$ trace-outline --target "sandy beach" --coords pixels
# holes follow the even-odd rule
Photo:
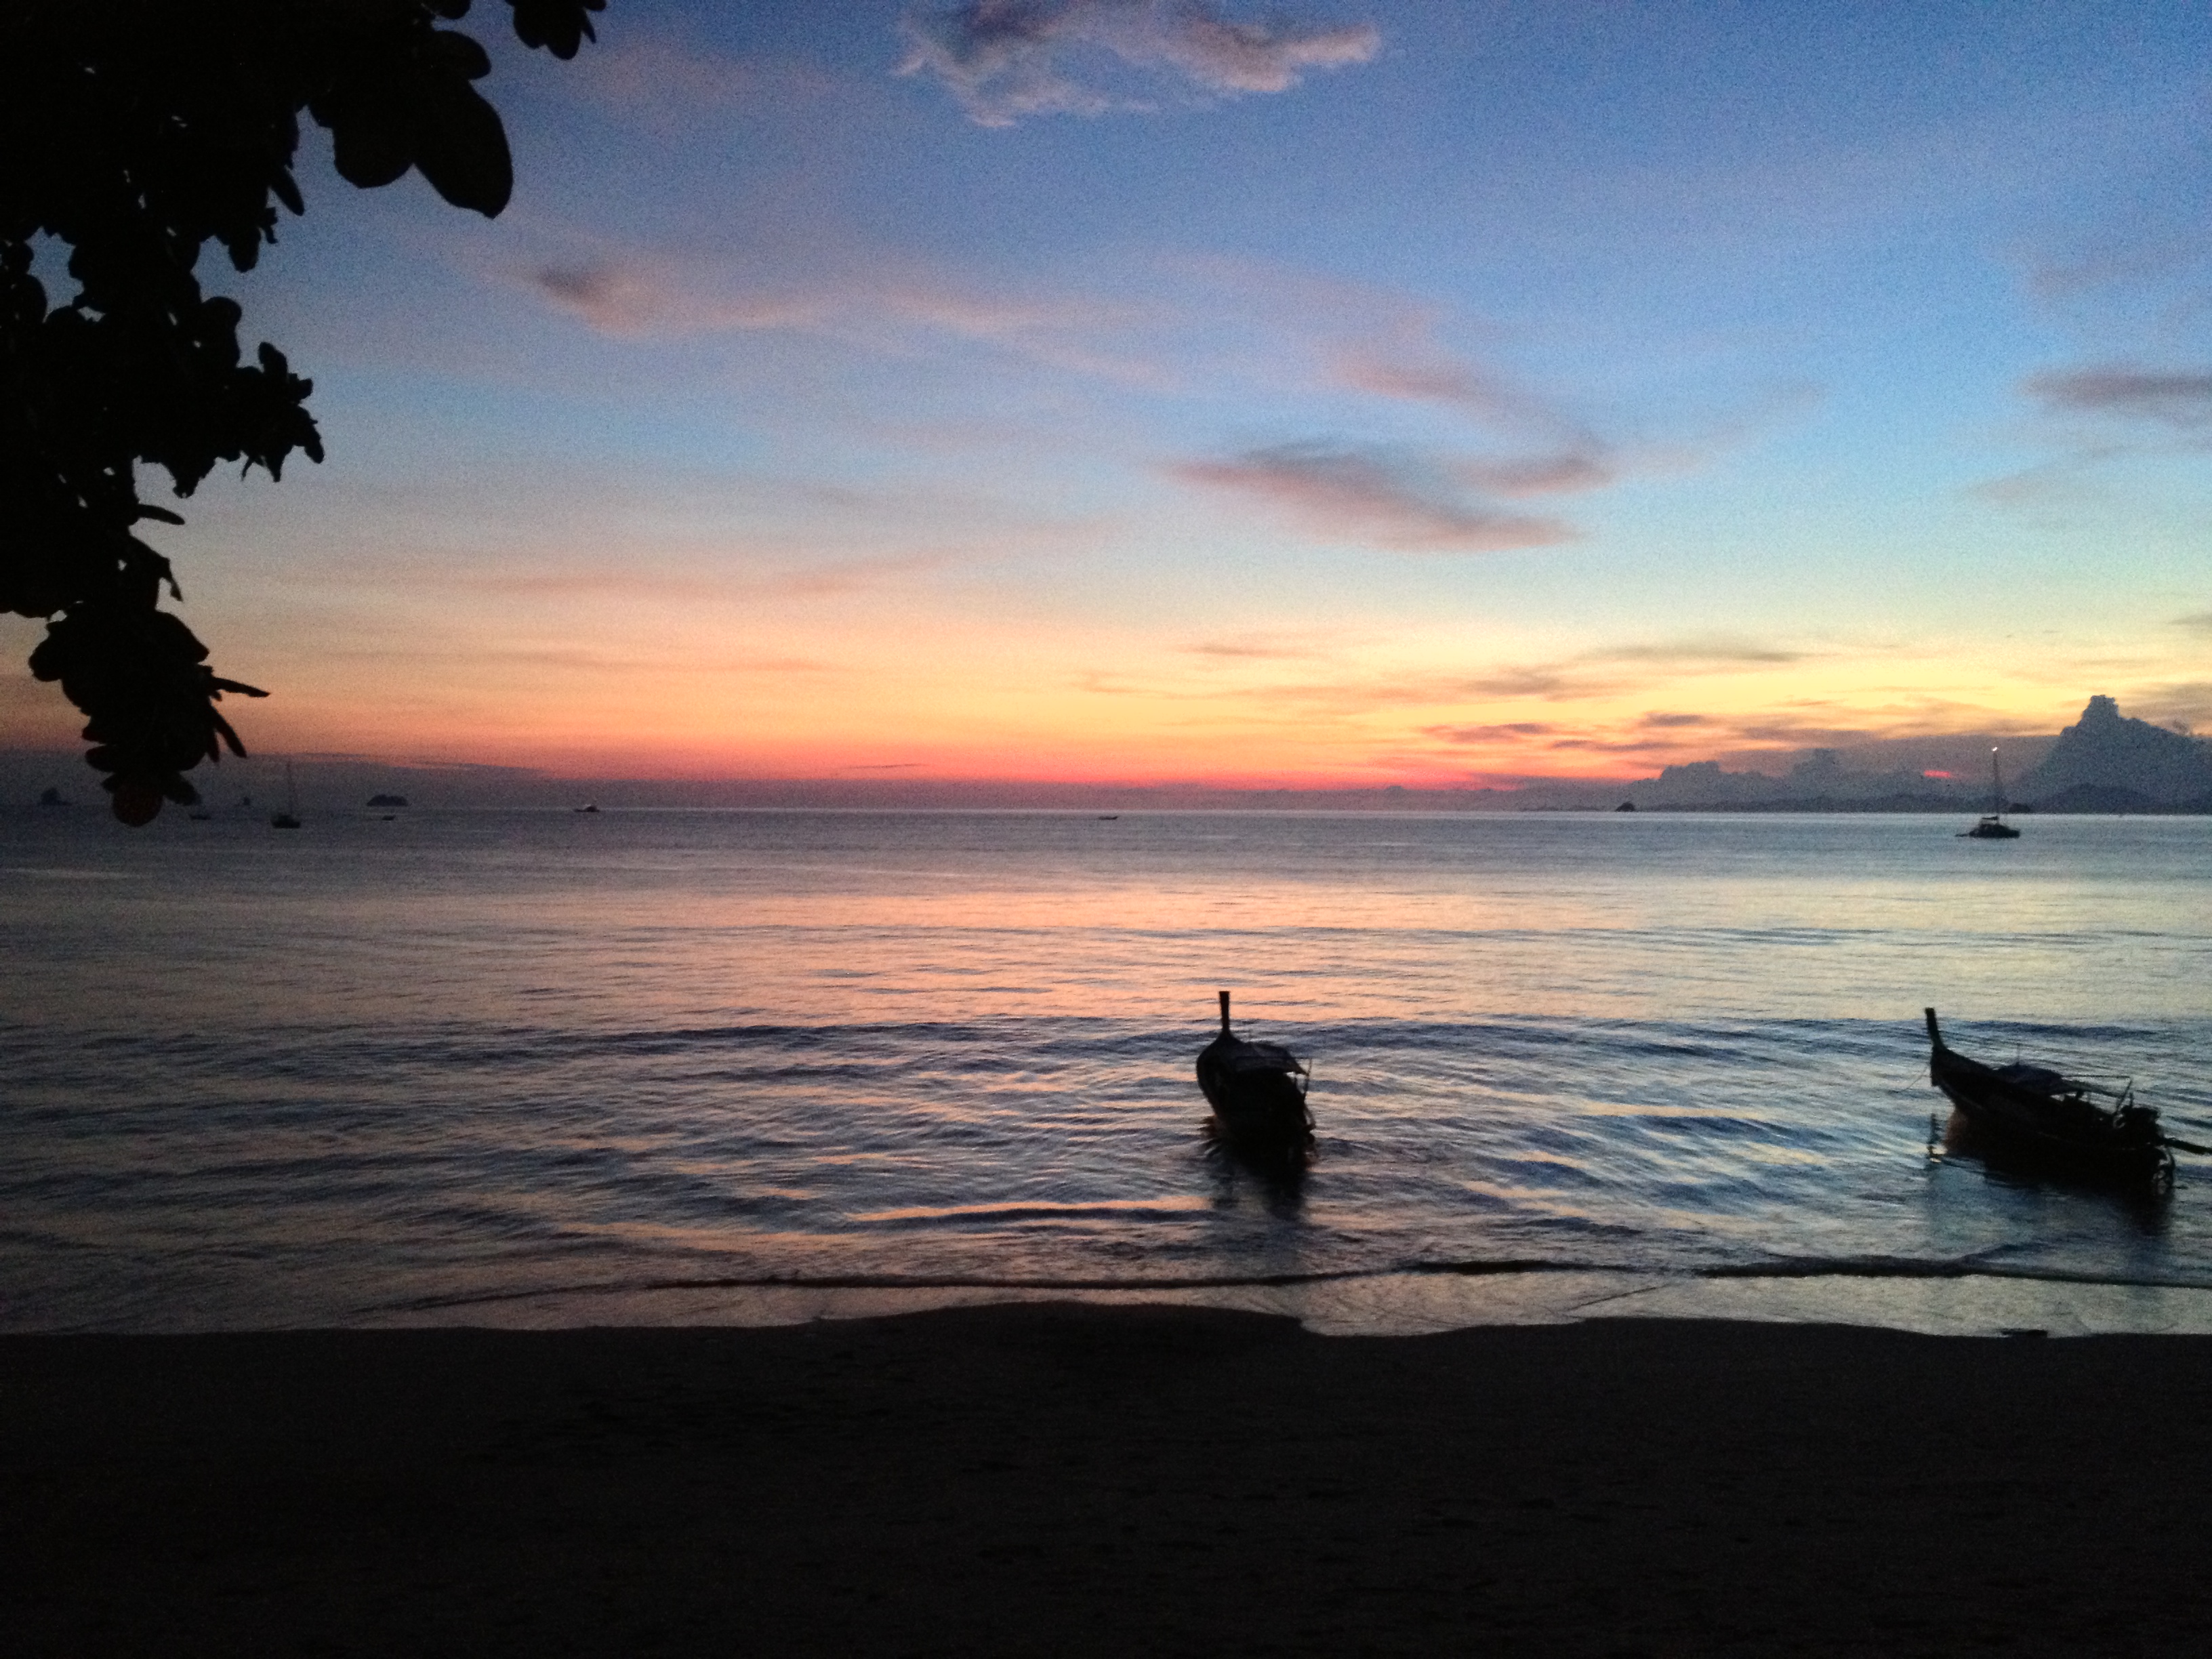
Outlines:
[[[2176,1652],[2212,1631],[2201,1505],[2212,1470],[2212,1340],[2194,1338],[1938,1339],[1840,1328],[1625,1322],[1386,1339],[1316,1338],[1286,1321],[1200,1310],[1025,1306],[769,1329],[459,1330],[0,1340],[7,1646],[15,1654],[1272,1653]]]

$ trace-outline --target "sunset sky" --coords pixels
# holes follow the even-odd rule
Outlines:
[[[498,40],[489,81],[518,156],[514,204],[495,222],[442,206],[418,177],[366,194],[337,181],[317,132],[301,168],[309,208],[250,278],[202,267],[313,380],[328,463],[207,488],[161,535],[218,668],[276,694],[237,713],[257,750],[543,767],[576,775],[1029,778],[1302,785],[1649,775],[1664,763],[1945,731],[2054,732],[2100,691],[2133,715],[2212,727],[2212,12],[2186,3],[1472,3],[1468,0],[1023,0],[967,5],[612,0],[596,46],[566,65]],[[20,667],[37,628],[12,620],[0,740],[66,748],[78,718]],[[505,8],[478,6],[468,26],[492,44]]]

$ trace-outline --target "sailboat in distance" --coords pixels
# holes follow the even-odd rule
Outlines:
[[[1990,839],[2012,839],[2020,837],[2021,831],[2002,823],[2003,799],[1998,749],[1993,745],[1991,751],[1992,781],[1991,811],[1981,817],[1971,830],[1958,833],[1961,838]]]
[[[281,830],[299,830],[301,826],[301,821],[297,814],[296,792],[295,784],[292,763],[288,758],[285,763],[287,792],[285,809],[271,815],[270,827]]]

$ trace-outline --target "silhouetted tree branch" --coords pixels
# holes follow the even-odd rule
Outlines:
[[[167,561],[135,532],[141,521],[184,522],[139,497],[139,466],[166,471],[175,495],[188,496],[218,463],[263,466],[274,479],[295,451],[319,463],[324,451],[306,402],[313,386],[266,341],[246,361],[234,301],[203,294],[195,265],[211,240],[243,273],[276,239],[278,204],[297,216],[305,207],[293,170],[302,110],[331,133],[336,170],[356,186],[379,187],[416,168],[447,203],[496,216],[512,193],[512,161],[500,116],[474,88],[490,62],[474,38],[437,25],[465,15],[471,0],[0,0],[0,608],[49,622],[30,666],[87,714],[88,762],[104,773],[117,817],[142,825],[167,800],[198,799],[183,773],[242,744],[216,705],[225,693],[264,696],[207,667],[205,648],[178,617],[158,608],[162,588],[182,598]],[[517,38],[566,60],[576,53],[605,0],[507,0]],[[42,237],[66,249],[75,297],[55,306],[33,270]]]

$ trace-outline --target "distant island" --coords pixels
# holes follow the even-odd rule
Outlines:
[[[2039,763],[2006,787],[2005,811],[2060,813],[2212,813],[2212,742],[2121,714],[2114,698],[2093,695],[2078,722],[2063,731]],[[1846,770],[1837,750],[1816,748],[1783,776],[1729,772],[1710,761],[1668,767],[1656,778],[1626,786],[1626,801],[1641,810],[1906,812],[1959,811],[1987,803],[1989,781],[1978,777],[1931,777],[1916,772],[1857,773]],[[1584,792],[1609,799],[1623,793],[1615,783]],[[1538,785],[1523,793],[1555,794]]]
[[[2067,728],[2039,766],[2021,781],[2021,792],[2041,811],[2091,812],[2212,811],[2212,742],[2121,715],[2113,698],[2095,695],[2075,726]]]
[[[445,810],[573,810],[581,799],[611,809],[1130,811],[1174,811],[1474,813],[1545,811],[1981,813],[1990,806],[1990,746],[2002,746],[2007,812],[2102,814],[2212,814],[2212,740],[2124,715],[2112,696],[2092,696],[2076,722],[2057,734],[1953,732],[1870,740],[1859,748],[1812,748],[1735,756],[1736,763],[1775,770],[1732,770],[1717,759],[1673,765],[1646,779],[1500,779],[1498,782],[1253,787],[1200,783],[929,778],[926,776],[693,779],[572,777],[523,767],[416,765],[354,759],[319,763],[313,774],[329,797],[365,799],[371,810],[396,813],[419,794]],[[0,751],[0,795],[35,798],[58,761],[52,751]],[[44,799],[61,806],[61,791],[47,788]]]

